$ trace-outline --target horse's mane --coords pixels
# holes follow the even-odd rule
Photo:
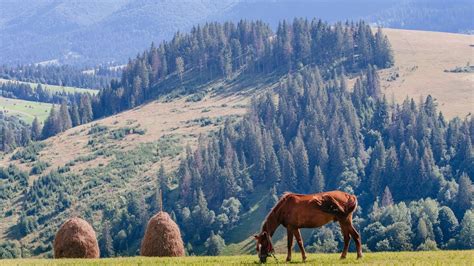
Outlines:
[[[267,215],[264,221],[262,226],[262,230],[264,230],[264,228],[263,228],[267,222],[270,216],[274,214],[283,204],[287,200],[290,195],[294,195],[294,193],[290,192],[284,192],[283,194],[278,201],[272,208],[268,214]]]

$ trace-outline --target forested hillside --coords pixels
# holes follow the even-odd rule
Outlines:
[[[194,27],[189,34],[178,33],[169,41],[154,45],[129,62],[120,80],[114,80],[96,96],[81,94],[75,105],[63,101],[58,109],[53,109],[41,133],[32,126],[37,138],[49,137],[46,141],[34,142],[3,157],[0,172],[1,257],[28,256],[51,256],[52,242],[57,228],[67,216],[78,215],[91,222],[98,234],[102,256],[137,255],[147,220],[159,209],[159,197],[163,194],[163,207],[180,226],[188,254],[250,253],[255,251],[250,237],[258,230],[266,214],[284,191],[306,193],[337,189],[356,194],[360,204],[355,219],[357,228],[361,231],[366,250],[431,250],[439,248],[473,248],[473,192],[474,160],[472,147],[474,122],[471,117],[447,119],[438,111],[433,97],[394,103],[383,94],[377,70],[394,65],[389,41],[380,29],[375,32],[364,22],[330,24],[317,20],[296,19],[292,22],[281,22],[275,32],[264,22],[212,23]],[[335,252],[342,243],[336,223],[308,233],[305,237],[308,251]],[[241,106],[238,98],[252,99],[243,118],[239,118]],[[12,122],[17,131],[24,129]],[[50,138],[51,131],[60,135]]]
[[[280,194],[285,191],[308,193],[338,189],[358,195],[360,206],[356,220],[367,248],[373,251],[448,248],[472,248],[472,214],[474,161],[472,145],[474,123],[473,119],[447,121],[437,110],[431,95],[418,104],[408,98],[401,105],[390,103],[381,95],[377,73],[370,69],[357,81],[350,93],[343,76],[325,81],[321,77],[318,69],[306,70],[292,76],[278,88],[276,98],[269,94],[253,103],[248,114],[242,122],[227,126],[214,137],[201,140],[196,151],[190,151],[178,170],[179,186],[179,207],[168,203],[167,208],[177,214],[177,220],[185,227],[185,239],[197,246],[202,246],[207,235],[218,232],[225,240],[228,230],[239,225],[239,216],[255,207],[248,195],[257,189],[260,196],[269,195],[266,211],[273,205]],[[341,242],[333,242],[339,237],[335,227],[321,231],[315,230],[311,238],[317,244],[309,248],[320,251],[336,251]]]
[[[390,67],[393,63],[389,42],[380,29],[374,34],[369,26],[362,21],[357,23],[339,23],[332,25],[319,20],[296,19],[291,23],[284,21],[279,25],[275,34],[268,25],[260,21],[253,22],[247,21],[207,24],[193,28],[189,34],[177,33],[171,41],[162,43],[157,47],[153,46],[134,60],[129,62],[123,73],[121,81],[112,83],[110,87],[101,91],[98,101],[94,108],[94,116],[99,117],[134,107],[165,93],[169,93],[170,81],[174,79],[181,87],[181,93],[194,92],[193,88],[217,78],[232,78],[239,75],[271,74],[278,75],[298,70],[307,65],[316,65],[328,70],[330,76],[333,69],[343,69],[349,73],[354,73],[370,65],[380,68]],[[182,83],[184,75],[193,77],[192,83]]]

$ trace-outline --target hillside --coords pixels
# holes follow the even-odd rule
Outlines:
[[[399,219],[415,226],[423,219],[432,226],[438,226],[435,218],[414,216],[418,209],[428,209],[434,205],[454,208],[460,222],[465,209],[457,210],[458,198],[449,196],[463,179],[461,170],[471,171],[458,144],[469,141],[463,136],[469,122],[435,123],[438,114],[426,114],[433,105],[429,98],[417,108],[399,111],[397,118],[409,116],[429,120],[430,132],[446,131],[452,127],[465,128],[462,133],[456,131],[457,143],[448,143],[454,171],[446,167],[443,150],[425,151],[431,144],[413,130],[407,130],[407,135],[398,139],[385,129],[395,126],[383,118],[384,103],[377,91],[370,92],[373,80],[360,76],[362,87],[350,93],[344,91],[343,80],[320,81],[313,68],[304,66],[290,75],[279,76],[278,72],[260,73],[251,76],[239,75],[234,79],[218,78],[194,88],[187,78],[165,89],[172,91],[181,90],[184,84],[197,92],[181,95],[166,95],[129,110],[73,128],[41,142],[5,155],[0,161],[1,166],[12,164],[29,174],[26,179],[14,169],[8,169],[13,180],[6,187],[9,193],[0,203],[2,222],[0,226],[0,240],[22,239],[22,243],[36,255],[47,255],[56,226],[68,216],[79,214],[92,222],[95,229],[102,229],[103,221],[109,219],[118,233],[122,224],[138,224],[146,206],[150,212],[154,210],[156,186],[170,186],[165,199],[187,233],[186,240],[202,244],[211,230],[225,231],[226,254],[249,253],[255,249],[250,236],[257,231],[277,192],[270,178],[273,172],[263,171],[263,178],[256,174],[260,166],[253,160],[270,158],[283,169],[295,168],[294,173],[281,171],[280,175],[294,177],[305,157],[298,157],[293,160],[291,156],[306,153],[304,146],[314,145],[306,157],[313,165],[305,175],[317,178],[315,162],[321,163],[316,149],[325,145],[329,165],[324,168],[328,188],[336,187],[361,193],[361,204],[365,206],[361,224],[370,225],[374,198],[385,195],[384,185],[390,185],[397,203],[391,202],[391,207],[384,206],[378,215],[383,218],[377,232],[389,232],[403,236],[412,230],[405,223],[398,228],[391,227],[391,219]],[[395,66],[381,71],[382,90],[389,100],[393,94],[400,105],[407,95],[418,100],[419,96],[431,94],[437,99],[440,109],[450,117],[465,115],[472,101],[472,73],[445,73],[444,70],[464,65],[472,47],[466,45],[469,36],[393,30],[386,29],[394,50]],[[366,177],[372,181],[385,170],[370,159],[376,156],[399,157],[409,139],[409,148],[415,159],[413,165],[429,163],[429,174],[423,182],[432,186],[430,191],[418,191],[411,195],[385,180],[376,187],[369,186]],[[244,196],[235,193],[246,206],[233,226],[216,219],[224,213],[219,193],[229,191],[216,186],[231,177],[246,180],[251,176],[255,184],[252,191]],[[371,239],[370,249],[384,250],[389,244],[398,249],[416,249],[403,245],[403,239],[396,238],[387,244],[379,239]],[[311,189],[300,180],[287,180],[278,183],[278,193],[283,189],[302,191]],[[122,255],[132,255],[136,253],[126,239],[115,242]],[[187,193],[179,183],[188,179],[205,181],[204,185],[192,183],[194,191]],[[215,164],[212,172],[195,159],[206,157]],[[191,226],[183,221],[186,214],[185,209],[189,212],[188,217],[205,217]],[[308,230],[303,237],[317,242],[324,238]],[[215,216],[212,230],[204,220],[212,209]],[[281,232],[275,237],[278,250],[285,250]],[[141,232],[128,228],[126,236],[133,240]],[[204,253],[204,245],[188,248],[198,254]],[[333,226],[329,229],[333,242],[339,238]],[[168,182],[164,182],[159,172],[163,164]],[[22,185],[25,181],[29,186],[27,198],[23,193]],[[254,116],[244,118],[244,124],[237,123],[250,110]],[[287,108],[286,112],[276,108],[274,101]],[[441,203],[425,198],[439,195]],[[265,94],[266,90],[276,92],[275,99]],[[35,213],[38,221],[29,220],[29,213]],[[417,173],[402,168],[410,178]],[[408,216],[394,218],[396,212],[402,212]],[[320,137],[315,128],[332,138]],[[458,51],[452,58],[448,51]],[[451,83],[459,84],[454,92]],[[438,46],[439,37],[446,41]],[[423,149],[419,156],[418,141]],[[397,147],[388,147],[397,140]],[[342,165],[333,165],[339,158]],[[303,94],[312,100],[302,100]],[[448,239],[443,239],[443,245],[448,245]],[[389,140],[383,144],[382,135]],[[372,119],[380,114],[380,121]],[[176,206],[176,202],[189,205]],[[402,201],[410,202],[409,208]],[[456,102],[451,98],[456,93]],[[328,118],[319,118],[324,113]]]
[[[381,76],[382,86],[389,101],[394,95],[397,102],[401,102],[407,97],[418,100],[421,96],[431,95],[438,101],[438,107],[446,117],[451,118],[457,116],[463,118],[467,115],[474,112],[474,73],[458,73],[448,72],[444,70],[452,70],[458,67],[462,67],[469,63],[472,65],[474,61],[474,54],[473,37],[468,35],[434,32],[403,30],[384,29],[391,43],[395,59],[395,66],[382,71]]]
[[[13,152],[0,160],[0,165],[13,164],[23,171],[29,172],[40,164],[45,165],[38,174],[31,174],[29,180],[30,184],[42,174],[57,169],[67,169],[66,171],[81,176],[81,183],[85,185],[103,174],[110,175],[114,179],[121,179],[125,181],[106,183],[93,189],[95,196],[75,205],[68,211],[59,214],[50,222],[55,223],[74,213],[83,211],[86,206],[98,200],[97,196],[102,197],[103,193],[111,193],[120,197],[126,197],[131,192],[148,193],[154,183],[156,173],[163,164],[168,173],[176,169],[188,146],[195,148],[198,137],[204,135],[222,126],[227,119],[235,120],[245,114],[250,99],[256,95],[265,91],[265,86],[271,88],[276,81],[265,80],[252,84],[238,82],[229,84],[221,80],[209,84],[205,92],[170,99],[164,98],[124,112],[74,128],[41,142],[37,158],[32,160],[11,159],[18,152]],[[11,226],[17,223],[20,213],[14,211],[12,216],[3,219],[0,228],[0,240],[12,238]],[[16,197],[0,204],[0,211],[4,213],[17,208],[19,203]],[[124,160],[139,160],[135,163],[139,168],[133,171],[130,164],[122,165]],[[136,174],[125,179],[124,172],[131,170]],[[40,235],[32,233],[25,241],[29,242]],[[51,234],[50,227],[45,227],[46,231],[40,230],[41,234]],[[37,248],[41,241],[35,241],[33,246]]]
[[[12,116],[17,116],[24,121],[30,124],[36,116],[41,122],[46,119],[49,114],[50,110],[51,110],[52,104],[15,99],[0,97],[0,111],[4,112],[7,116],[11,115]]]

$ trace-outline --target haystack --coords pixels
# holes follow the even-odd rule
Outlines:
[[[75,217],[68,220],[61,226],[54,239],[54,258],[99,258],[100,254],[95,232],[91,225],[81,218]]]
[[[140,251],[142,256],[174,257],[185,256],[184,246],[178,225],[172,220],[168,213],[160,211],[149,220],[143,241],[142,242]]]

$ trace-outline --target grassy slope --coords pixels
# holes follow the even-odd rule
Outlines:
[[[44,89],[54,92],[60,92],[64,91],[68,93],[84,93],[97,94],[99,90],[91,89],[73,87],[45,84],[41,84]],[[27,82],[12,80],[4,79],[0,78],[0,85],[1,83],[14,82],[19,83],[28,84],[33,88],[37,87],[39,83],[35,83]]]
[[[52,104],[29,101],[0,97],[0,111],[2,111],[9,115],[13,115],[18,116],[22,119],[28,123],[32,122],[36,115],[40,121],[44,121],[49,114]]]
[[[244,79],[230,82],[218,81],[205,85],[206,93],[202,100],[196,102],[186,101],[192,96],[183,96],[171,100],[161,99],[119,114],[73,128],[63,133],[43,141],[46,145],[38,157],[40,161],[48,162],[50,166],[44,173],[69,164],[71,173],[77,174],[81,177],[76,191],[81,191],[83,186],[97,181],[101,184],[91,189],[91,195],[86,200],[51,218],[46,226],[40,228],[23,239],[24,243],[29,243],[35,248],[39,243],[35,238],[45,232],[50,232],[72,213],[82,213],[84,206],[89,206],[94,203],[110,200],[126,195],[128,191],[137,190],[145,194],[150,194],[155,184],[155,176],[162,163],[168,172],[176,168],[186,145],[194,146],[199,135],[219,128],[225,122],[225,118],[242,116],[246,111],[247,105],[257,86],[264,88],[274,86],[276,81],[259,81],[254,78],[252,84],[247,84]],[[11,239],[10,230],[17,223],[21,201],[20,195],[16,195],[4,208],[0,208],[0,218],[5,210],[13,210],[13,215],[3,220],[0,229],[0,239]],[[159,156],[143,154],[143,151],[160,149],[170,136],[177,141],[172,144],[172,148],[175,152],[170,155]],[[144,130],[144,134],[130,134],[121,139],[111,139],[106,136],[111,132],[126,127],[135,127]],[[121,168],[126,162],[140,159],[145,160],[143,164],[131,168],[138,169],[131,179],[123,179],[122,170],[130,170]],[[12,152],[0,159],[0,165],[14,164],[23,170],[29,172],[34,164],[30,162],[22,163],[18,160],[11,160]],[[90,129],[98,125],[108,127],[108,132],[101,134],[89,134]],[[100,226],[101,216],[96,216],[92,224]],[[103,177],[111,175],[111,180],[102,183]],[[34,175],[30,177],[30,185],[38,176]],[[202,123],[201,120],[210,121],[210,124]],[[126,156],[137,154],[132,158],[126,158]],[[129,184],[140,184],[133,187]],[[115,197],[106,196],[110,194]]]
[[[469,265],[472,261],[474,255],[473,251],[434,251],[429,252],[395,252],[365,253],[363,259],[356,260],[355,254],[351,253],[346,260],[340,260],[338,254],[309,254],[307,261],[305,265],[401,265]],[[235,265],[246,264],[259,264],[257,256],[253,255],[247,255],[243,256],[221,256],[209,257],[203,256],[197,257],[175,258],[157,258],[135,257],[124,258],[83,260],[77,259],[63,259],[57,260],[35,259],[9,260],[0,261],[0,265],[66,265],[166,265],[216,265],[231,264]],[[303,264],[299,253],[294,253],[292,264]],[[277,257],[280,263],[285,261],[286,255],[280,253]],[[268,258],[268,264],[279,264],[272,258]]]
[[[474,62],[474,37],[470,35],[406,30],[384,29],[392,45],[395,58],[395,67],[381,72],[382,84],[388,99],[394,96],[397,102],[403,101],[407,96],[418,100],[421,95],[426,96],[430,94],[437,99],[440,109],[447,118],[458,116],[462,118],[470,113],[474,113],[474,73],[457,73],[443,72],[459,66],[465,66],[469,61],[472,66]],[[386,81],[389,75],[399,73],[399,78],[393,81]]]

